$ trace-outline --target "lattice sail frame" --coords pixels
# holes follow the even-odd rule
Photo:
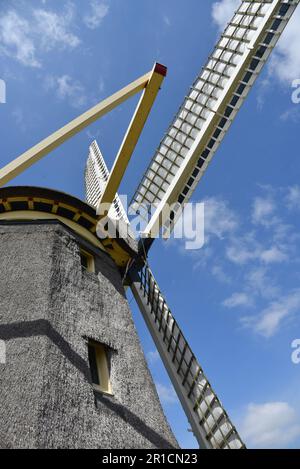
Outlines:
[[[110,174],[102,154],[95,139],[89,147],[89,153],[85,170],[85,187],[86,199],[89,204],[97,208],[98,203],[107,182]],[[108,213],[109,217],[115,220],[123,220],[129,225],[129,220],[119,197],[117,193]]]
[[[192,428],[194,434],[198,441],[201,448],[206,449],[241,449],[246,447],[213,389],[170,310],[154,276],[147,263],[132,281],[131,288],[139,306],[171,380]]]
[[[133,198],[131,205],[133,212],[139,213],[142,218],[149,222],[143,234],[147,237],[156,237],[162,227],[165,235],[169,234],[181,213],[183,205],[188,201],[209,164],[251,88],[298,4],[300,0],[278,0],[250,1],[243,1],[226,28],[204,68],[196,79],[175,118],[159,146]],[[163,215],[166,204],[173,207],[171,213]],[[152,216],[153,204],[157,207]]]

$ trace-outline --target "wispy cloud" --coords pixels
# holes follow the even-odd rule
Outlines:
[[[169,16],[165,15],[163,17],[163,21],[166,26],[169,27],[171,26],[171,21]]]
[[[179,401],[173,387],[171,385],[167,386],[161,383],[157,382],[155,382],[158,394],[162,403],[167,404],[175,404]]]
[[[260,193],[254,198],[248,215],[242,217],[237,211],[231,208],[228,202],[221,197],[212,197],[206,201],[206,210],[205,225],[206,241],[204,247],[198,252],[191,253],[195,270],[204,270],[223,284],[223,288],[231,289],[220,303],[223,308],[234,309],[239,312],[238,320],[243,326],[264,337],[270,337],[277,333],[282,325],[291,320],[295,320],[298,301],[298,281],[295,267],[300,261],[297,252],[299,248],[300,236],[296,227],[291,218],[291,210],[298,210],[300,206],[300,187],[296,186],[275,188],[271,186],[259,186]],[[283,289],[282,285],[287,282],[287,275],[297,281],[294,285],[292,280],[289,286]],[[245,308],[251,308],[251,315],[245,313]]]
[[[211,274],[220,282],[224,284],[231,284],[232,280],[230,276],[224,270],[223,266],[221,264],[215,263],[217,264],[212,265],[211,270]]]
[[[265,226],[269,226],[274,223],[276,219],[274,215],[276,210],[276,206],[274,201],[269,196],[268,198],[264,197],[256,197],[254,200],[252,212],[252,219],[254,224],[260,224]]]
[[[264,250],[260,253],[260,259],[266,264],[276,263],[280,263],[286,261],[288,258],[287,254],[280,249],[280,248],[276,246],[273,246],[268,249]]]
[[[47,90],[54,90],[57,97],[62,100],[67,99],[70,105],[76,108],[80,108],[86,104],[88,100],[85,88],[79,81],[74,79],[68,75],[64,75],[60,76],[48,76],[45,81],[45,86]]]
[[[295,210],[299,211],[300,209],[300,186],[296,185],[295,185],[288,188],[286,198],[287,206],[289,210]]]
[[[280,115],[280,120],[284,122],[289,122],[298,123],[300,119],[300,111],[299,106],[292,105],[294,106],[292,107],[291,107],[285,111]]]
[[[23,109],[20,107],[18,107],[14,109],[11,114],[17,125],[18,129],[24,132],[27,130],[26,119],[25,121],[24,113]]]
[[[153,364],[152,365],[156,363],[160,360],[160,356],[158,351],[156,350],[151,350],[153,351],[149,351],[146,355],[147,361],[148,359],[149,364]]]
[[[278,330],[283,320],[300,311],[300,289],[290,293],[286,296],[274,301],[258,315],[254,317],[246,317],[242,318],[242,322],[253,329],[257,333],[267,338],[272,337]]]
[[[287,83],[290,85],[293,80],[300,77],[300,56],[299,52],[300,34],[300,30],[299,26],[300,22],[300,8],[298,7],[293,17],[290,21],[278,43],[277,47],[274,52],[270,64],[270,73],[275,76],[283,83]]]
[[[89,6],[89,10],[84,17],[83,20],[85,24],[88,28],[93,30],[94,29],[98,28],[101,24],[104,18],[108,15],[109,11],[109,5],[105,2],[101,0],[91,0]]]
[[[243,292],[239,293],[235,293],[230,296],[230,297],[223,301],[222,305],[228,308],[245,307],[249,307],[253,305],[253,300],[250,295],[247,294]]]
[[[245,265],[257,260],[266,265],[284,262],[288,260],[288,255],[286,251],[286,247],[282,244],[276,244],[275,241],[269,240],[269,245],[265,246],[257,240],[257,233],[252,231],[243,235],[235,236],[231,237],[226,248],[226,257],[233,263],[239,265]]]
[[[215,2],[212,7],[212,16],[214,21],[217,25],[220,30],[224,29],[226,25],[230,20],[233,15],[234,11],[238,8],[240,4],[240,0],[220,0],[222,1]]]
[[[31,67],[39,67],[42,65],[36,56],[36,47],[31,32],[31,28],[28,21],[20,16],[14,11],[9,11],[0,18],[0,53],[13,58],[24,65]]]
[[[286,402],[268,402],[261,404],[249,403],[241,427],[241,433],[249,447],[264,448],[283,448],[295,442],[300,436],[299,416],[294,408]]]
[[[228,260],[235,264],[239,265],[243,265],[249,263],[249,262],[258,258],[260,250],[260,246],[254,234],[255,233],[249,233],[236,235],[229,238],[226,249],[226,256]]]
[[[74,8],[69,4],[62,15],[49,10],[38,9],[33,11],[33,15],[39,34],[41,43],[40,44],[44,50],[51,50],[58,46],[73,48],[77,47],[81,42],[78,36],[71,32],[70,28],[75,17]]]
[[[273,299],[277,296],[280,295],[281,291],[278,285],[272,276],[269,275],[267,268],[260,265],[257,265],[251,269],[247,270],[245,281],[245,285],[248,290],[251,291],[253,296],[259,296],[264,299],[268,300]]]
[[[23,16],[14,10],[10,10],[0,18],[0,53],[9,57],[28,67],[32,67],[36,68],[42,66],[42,60],[40,56],[42,52],[47,52],[54,49],[75,48],[80,44],[80,39],[71,30],[74,17],[74,10],[70,3],[59,14],[52,11],[39,8],[30,10],[27,16]]]
[[[204,200],[205,208],[205,236],[207,243],[212,235],[220,239],[229,234],[235,232],[239,225],[239,221],[237,216],[234,211],[230,209],[228,203],[221,199],[216,197],[212,197]]]

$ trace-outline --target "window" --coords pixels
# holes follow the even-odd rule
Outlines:
[[[97,343],[93,341],[89,341],[88,346],[88,355],[91,374],[92,381],[94,390],[98,391],[103,393],[112,394],[110,379],[110,372],[109,368],[107,352],[107,348],[103,344]]]
[[[89,272],[95,272],[95,269],[94,256],[86,251],[82,249],[80,249],[80,253],[81,263],[83,269],[88,271]]]

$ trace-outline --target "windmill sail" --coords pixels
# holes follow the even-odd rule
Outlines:
[[[209,382],[173,316],[167,304],[149,267],[145,265],[141,273],[135,272],[131,278],[131,289],[142,313],[165,366],[195,435],[202,449],[240,449],[245,447],[241,439]]]
[[[85,170],[85,185],[86,199],[89,204],[96,208],[103,191],[108,180],[110,174],[102,154],[96,141],[93,141],[89,148],[89,152]],[[129,224],[127,215],[117,193],[114,201],[109,211],[108,216],[115,220],[123,220]]]
[[[248,0],[243,1],[223,33],[207,63],[193,84],[178,113],[158,148],[133,198],[131,208],[149,222],[144,232],[144,236],[154,238],[161,229],[166,233],[171,232],[184,204],[188,201],[230,126],[265,63],[298,4],[300,0]],[[149,213],[151,204],[157,206],[152,217]],[[164,212],[166,206],[172,206],[172,211]]]

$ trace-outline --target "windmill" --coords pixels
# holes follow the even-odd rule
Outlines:
[[[243,0],[226,28],[204,67],[192,85],[179,110],[153,157],[133,197],[131,209],[146,221],[146,226],[142,233],[138,245],[129,232],[125,239],[108,236],[101,238],[101,243],[122,272],[124,283],[130,286],[195,435],[201,448],[244,448],[244,444],[203,371],[173,315],[148,264],[148,252],[155,238],[161,233],[167,238],[182,212],[184,205],[190,198],[258,76],[296,8],[300,0]],[[102,228],[112,219],[118,232],[122,231],[121,226],[128,225],[128,220],[117,193],[120,183],[166,72],[166,68],[156,63],[152,71],[68,124],[0,170],[0,185],[5,184],[76,133],[139,91],[143,93],[110,173],[96,141],[91,146],[85,175],[87,201],[97,209],[99,224]]]
[[[155,237],[162,231],[164,236],[169,235],[182,212],[183,205],[188,202],[255,81],[262,69],[299,2],[295,1],[243,1],[226,28],[204,67],[192,85],[184,101],[152,159],[132,200],[131,209],[148,222],[141,239],[141,255],[143,259],[143,266],[133,266],[129,272],[129,284],[192,428],[201,448],[244,448],[243,442],[210,384],[171,312],[148,264],[147,253]],[[166,206],[172,206],[172,210],[165,210]],[[104,195],[98,202],[105,200]],[[156,207],[153,214],[152,207]]]

